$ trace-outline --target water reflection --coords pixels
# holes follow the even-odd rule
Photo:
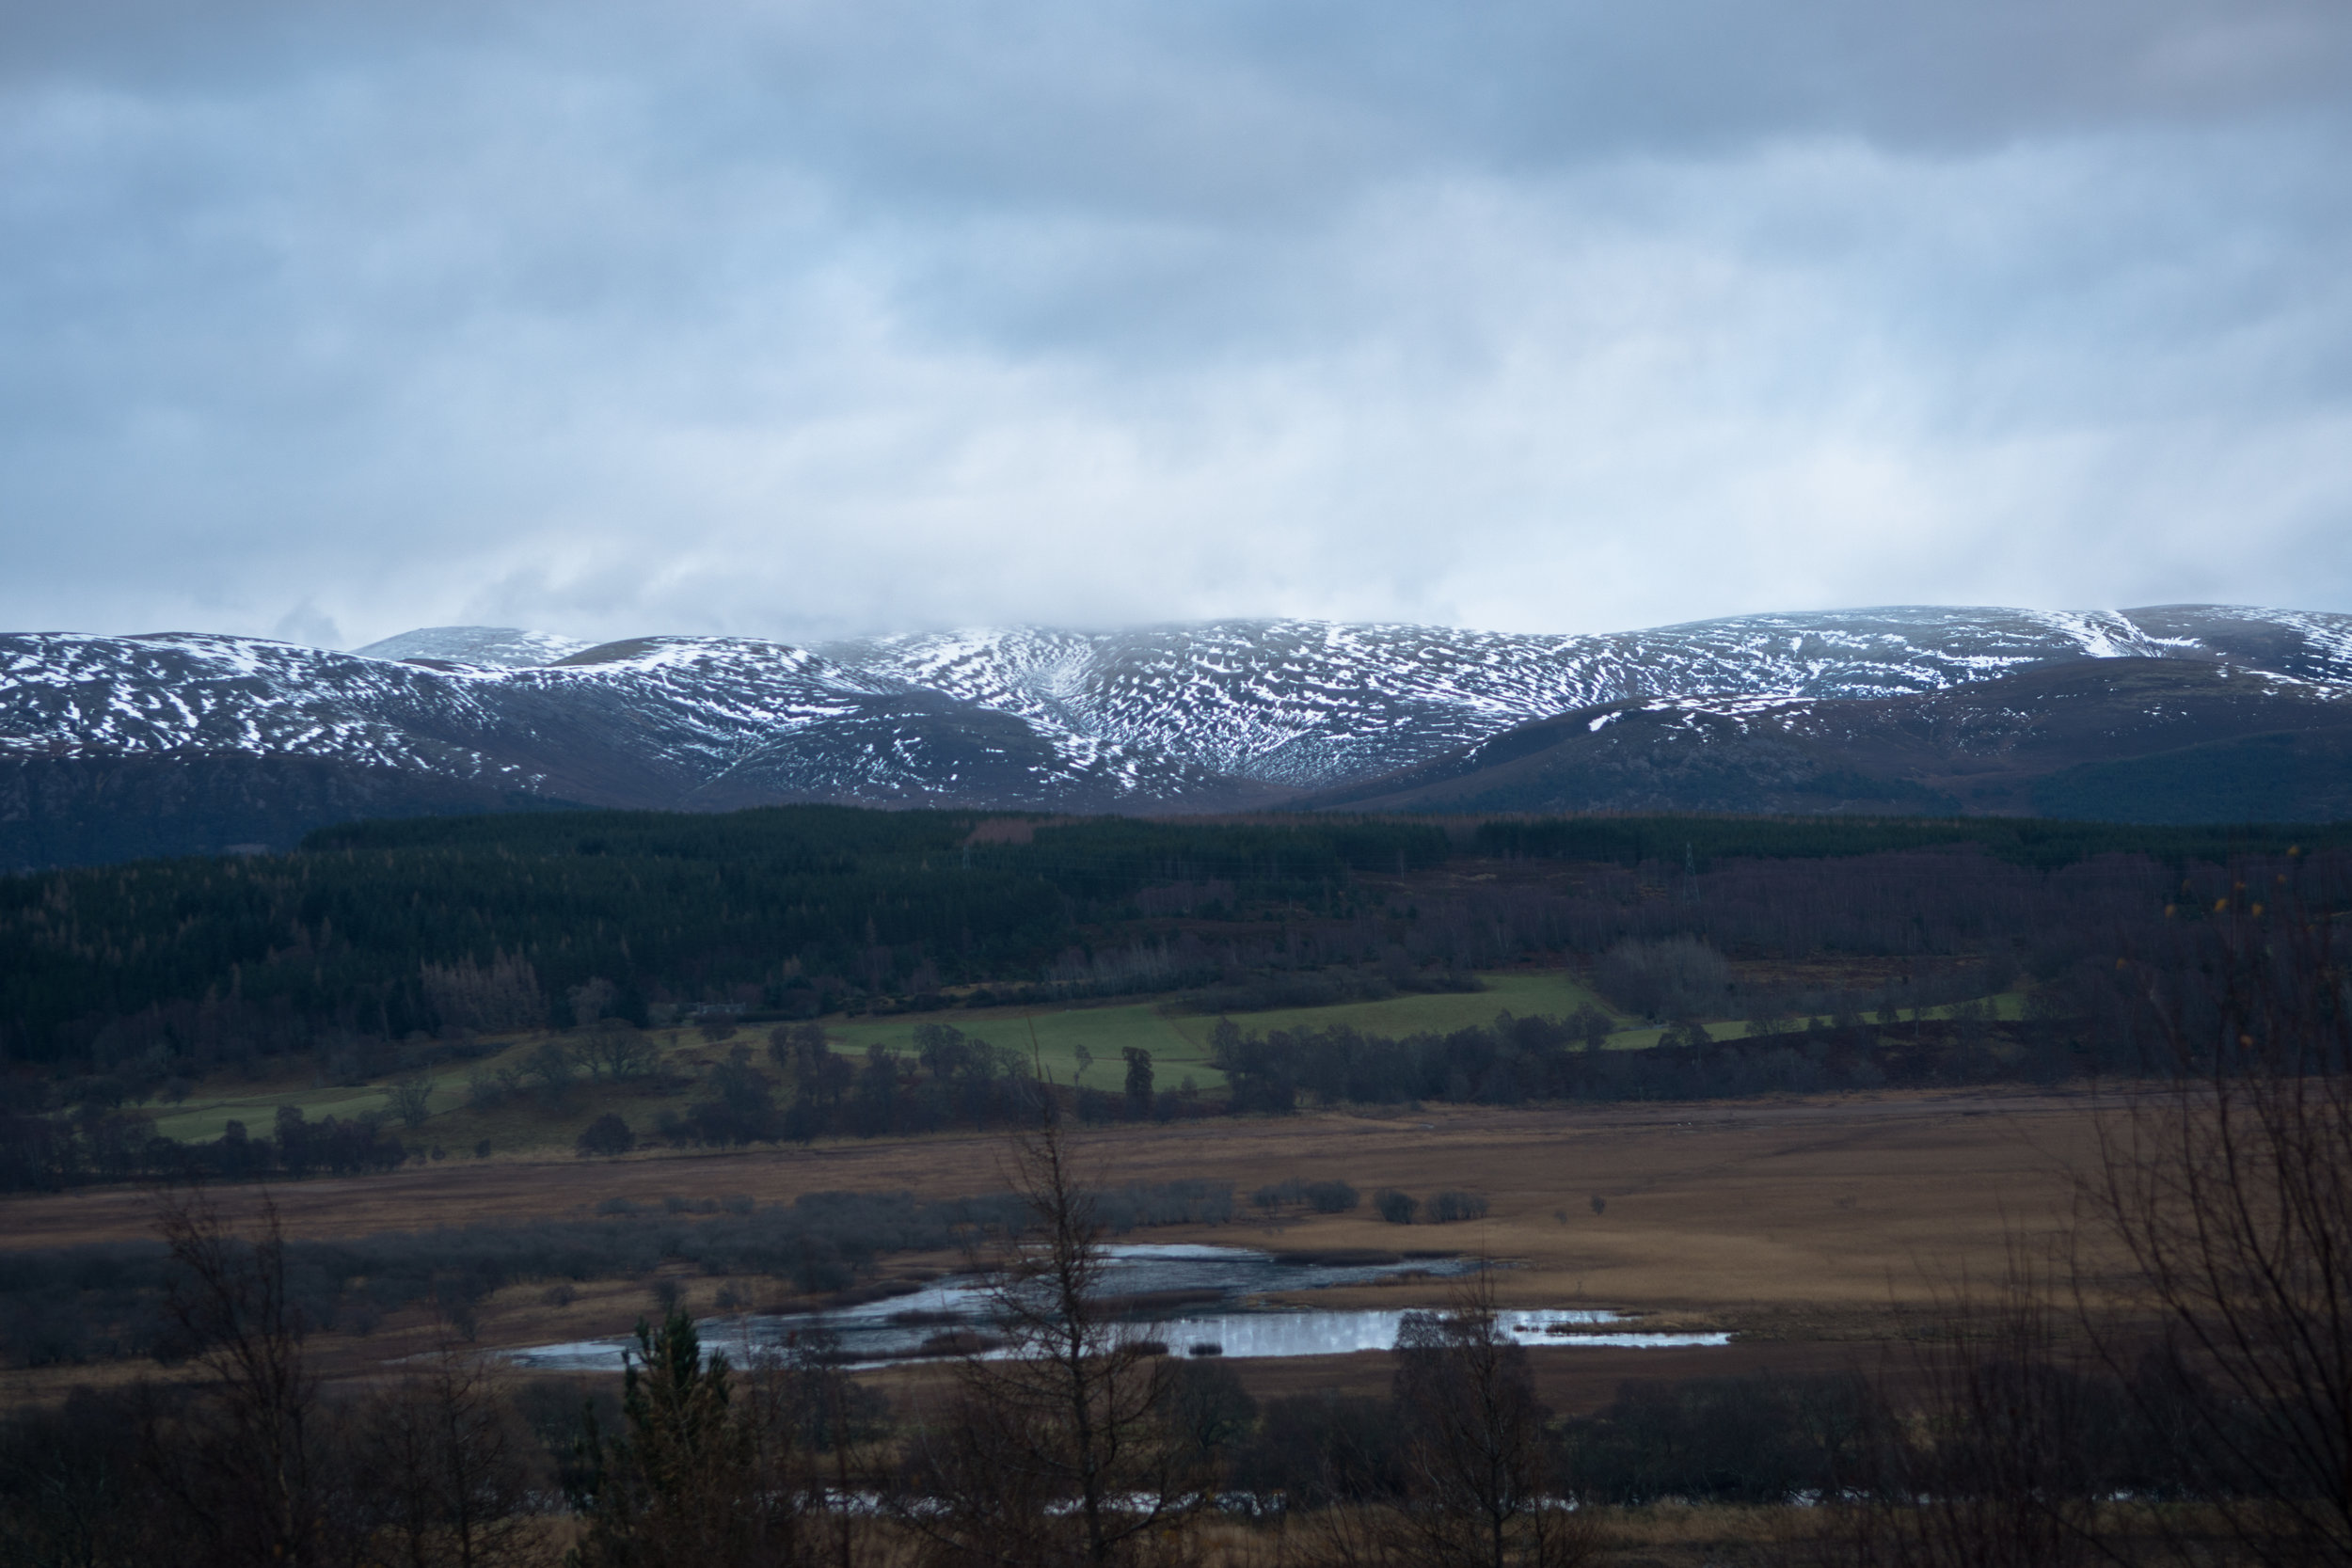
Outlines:
[[[1173,1354],[1216,1354],[1229,1357],[1302,1357],[1389,1350],[1395,1345],[1404,1310],[1307,1309],[1182,1318],[1138,1325],[1138,1336],[1166,1344]],[[1632,1332],[1591,1332],[1589,1326],[1621,1321],[1618,1314],[1598,1310],[1531,1310],[1498,1313],[1499,1325],[1524,1346],[1653,1347],[1718,1345],[1729,1341],[1725,1334],[1665,1334]]]
[[[1172,1354],[1219,1354],[1237,1358],[1317,1356],[1391,1348],[1404,1309],[1249,1310],[1250,1297],[1421,1275],[1440,1278],[1470,1273],[1476,1262],[1453,1256],[1338,1251],[1283,1253],[1188,1243],[1109,1247],[1104,1291],[1124,1308],[1125,1335],[1164,1344]],[[986,1343],[991,1330],[985,1285],[971,1276],[955,1276],[910,1291],[818,1313],[766,1315],[705,1323],[706,1339],[741,1351],[783,1344],[815,1330],[832,1334],[844,1356],[865,1365],[888,1365]],[[1618,1313],[1599,1309],[1550,1309],[1502,1313],[1502,1325],[1524,1345],[1651,1347],[1721,1345],[1729,1336],[1593,1330],[1623,1320]],[[631,1340],[615,1338],[549,1345],[511,1354],[517,1366],[553,1370],[615,1370]]]

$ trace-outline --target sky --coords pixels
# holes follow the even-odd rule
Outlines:
[[[1645,0],[1645,4],[1238,0],[604,4],[499,0],[0,0],[0,630],[224,630],[347,647],[419,625],[512,624],[592,639],[672,631],[791,639],[1024,622],[1085,627],[1274,614],[1580,633],[1750,612],[1912,602],[2092,608],[2203,600],[2352,612],[2352,10],[2339,0]]]

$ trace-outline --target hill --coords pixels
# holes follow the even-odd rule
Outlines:
[[[2227,662],[2132,658],[2054,664],[1938,691],[1872,699],[1667,698],[1595,705],[1516,728],[1422,766],[1300,802],[1324,808],[1463,812],[1999,813],[2124,822],[2325,821],[2352,815],[2352,690]]]

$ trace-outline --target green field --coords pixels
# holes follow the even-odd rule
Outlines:
[[[385,1112],[390,1079],[361,1085],[326,1085],[282,1079],[269,1083],[232,1084],[215,1079],[180,1106],[151,1105],[159,1134],[184,1141],[208,1141],[221,1135],[230,1120],[240,1120],[255,1136],[270,1133],[280,1106],[296,1105],[310,1121],[332,1116],[346,1119],[365,1112]],[[467,1080],[472,1071],[485,1071],[527,1053],[545,1037],[533,1035],[516,1039],[493,1054],[471,1062],[443,1064],[431,1070],[433,1088],[429,1101],[436,1129],[466,1103]],[[673,1032],[654,1037],[675,1047],[679,1036]]]
[[[1095,1060],[1083,1081],[1091,1087],[1117,1088],[1123,1078],[1120,1051],[1133,1046],[1152,1052],[1158,1084],[1173,1088],[1187,1075],[1200,1087],[1221,1086],[1224,1078],[1207,1061],[1215,1016],[1164,1014],[1155,1001],[1132,1004],[1031,1009],[955,1010],[873,1020],[826,1021],[827,1031],[840,1049],[860,1053],[875,1043],[912,1053],[915,1027],[926,1022],[945,1022],[1002,1047],[1036,1052],[1044,1069],[1060,1082],[1078,1082],[1076,1051],[1083,1046]],[[1483,991],[1406,995],[1387,1000],[1232,1015],[1236,1025],[1250,1033],[1347,1024],[1368,1033],[1399,1036],[1489,1023],[1502,1010],[1518,1015],[1566,1015],[1586,1005],[1609,1008],[1565,973],[1508,973],[1485,975]],[[1618,1044],[1650,1043],[1658,1030],[1631,1031]]]
[[[362,1112],[383,1110],[386,1091],[379,1085],[290,1088],[263,1090],[216,1099],[200,1095],[179,1107],[157,1107],[156,1132],[182,1141],[209,1141],[220,1136],[230,1119],[242,1121],[254,1135],[270,1133],[278,1108],[290,1104],[298,1106],[309,1119],[319,1120],[330,1115],[347,1119]],[[462,1101],[462,1076],[452,1092],[437,1092],[433,1100],[437,1109]]]
[[[1041,1008],[953,1009],[877,1019],[826,1019],[822,1024],[835,1050],[859,1055],[876,1042],[912,1055],[919,1024],[945,1022],[998,1046],[1035,1053],[1054,1080],[1117,1091],[1123,1081],[1122,1047],[1138,1047],[1152,1053],[1158,1087],[1172,1091],[1188,1078],[1202,1090],[1222,1087],[1224,1080],[1207,1059],[1215,1016],[1164,1013],[1156,1001]],[[1519,1016],[1565,1016],[1591,1005],[1617,1021],[1608,1049],[1639,1050],[1657,1044],[1662,1027],[1631,1022],[1564,971],[1486,974],[1482,991],[1405,995],[1386,1000],[1231,1015],[1248,1033],[1349,1025],[1367,1033],[1397,1037],[1487,1024],[1502,1011]],[[640,1094],[583,1081],[567,1100],[566,1113],[551,1117],[530,1108],[528,1098],[486,1114],[466,1108],[467,1077],[528,1053],[544,1037],[516,1038],[494,1057],[436,1069],[431,1120],[422,1136],[466,1144],[489,1136],[501,1149],[567,1141],[596,1111],[617,1107],[636,1121],[651,1119]],[[256,1135],[269,1132],[279,1105],[297,1104],[311,1120],[386,1109],[385,1085],[324,1085],[281,1080],[269,1084],[215,1084],[178,1107],[155,1105],[157,1132],[175,1139],[206,1141],[219,1136],[230,1119],[242,1120]],[[665,1058],[689,1076],[739,1042],[761,1051],[766,1030],[755,1025],[722,1046],[702,1040],[691,1029],[654,1032]],[[1997,1018],[2022,1017],[2023,995],[2010,991],[1989,999]],[[1712,1038],[1734,1041],[1746,1034],[1744,1022],[1720,1021],[1706,1024]],[[1076,1053],[1083,1046],[1093,1058],[1082,1079]],[[1949,1017],[1951,1006],[1925,1008],[1929,1018]]]
[[[876,1042],[911,1055],[917,1025],[943,1022],[1000,1046],[1037,1053],[1044,1069],[1061,1083],[1079,1082],[1077,1049],[1087,1049],[1095,1060],[1082,1080],[1089,1085],[1116,1090],[1123,1080],[1122,1047],[1150,1050],[1160,1086],[1173,1090],[1188,1076],[1200,1088],[1220,1087],[1225,1080],[1207,1061],[1214,1016],[1163,1015],[1155,1000],[1138,1003],[1029,1009],[953,1009],[877,1019],[829,1018],[821,1022],[836,1050],[859,1055]],[[1348,1024],[1372,1033],[1401,1035],[1489,1023],[1498,1012],[1565,1015],[1587,1004],[1605,1006],[1565,973],[1511,973],[1485,975],[1485,991],[1419,994],[1380,1001],[1235,1015],[1235,1022],[1249,1032]],[[210,1141],[234,1118],[257,1134],[268,1132],[280,1105],[297,1105],[312,1120],[386,1109],[385,1085],[326,1085],[281,1079],[274,1082],[208,1085],[180,1107],[155,1105],[158,1132],[176,1139]],[[494,1057],[437,1068],[427,1136],[462,1141],[490,1134],[500,1146],[548,1141],[549,1119],[518,1104],[486,1116],[465,1110],[467,1077],[528,1053],[543,1037],[516,1038]],[[702,1041],[691,1029],[654,1032],[666,1056],[686,1072],[740,1042],[761,1051],[766,1030],[745,1027],[724,1046]],[[614,1104],[638,1120],[644,1111],[584,1080],[570,1098],[575,1107]],[[1655,1041],[1655,1028],[1624,1031],[1612,1045],[1632,1046]],[[585,1114],[580,1109],[555,1119],[567,1127]]]

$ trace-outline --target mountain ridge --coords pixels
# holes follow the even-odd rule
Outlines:
[[[59,811],[90,818],[75,842],[100,843],[106,811],[169,810],[160,766],[200,770],[241,759],[238,820],[264,817],[270,774],[255,759],[306,760],[275,847],[357,800],[382,815],[491,800],[710,810],[791,800],[1028,810],[1192,812],[1301,805],[1426,810],[1464,793],[1413,769],[1497,766],[1471,753],[1515,732],[1615,705],[1696,703],[1721,728],[1740,705],[1915,705],[2053,667],[2229,667],[2263,676],[2279,715],[2305,714],[2310,691],[2352,690],[2352,615],[2174,604],[2101,612],[1909,606],[1735,617],[1608,634],[1506,634],[1383,623],[1231,620],[1104,632],[1022,626],[861,639],[807,646],[740,637],[647,636],[596,643],[515,627],[427,626],[346,653],[211,633],[0,635],[0,765],[24,776],[0,794],[0,865],[39,863],[33,842],[59,843]],[[1915,761],[1899,796],[1966,810],[2037,810],[2030,789],[1981,804],[1932,782],[1936,767]],[[1887,746],[1902,723],[1882,715],[1843,742],[1784,714],[1782,741],[1813,752]],[[1717,745],[1722,802],[1779,800],[1754,739],[1755,778],[1744,787]],[[2237,709],[2210,735],[2173,734],[2177,750],[2262,728]],[[1561,787],[1545,809],[1593,809],[1626,793]],[[2113,749],[2081,742],[2066,766],[2124,760],[2122,721]],[[1647,752],[1653,768],[1709,742],[1682,739]],[[322,785],[318,768],[353,769],[350,787]],[[189,819],[188,850],[216,848]],[[2125,701],[2083,689],[2074,705]]]

